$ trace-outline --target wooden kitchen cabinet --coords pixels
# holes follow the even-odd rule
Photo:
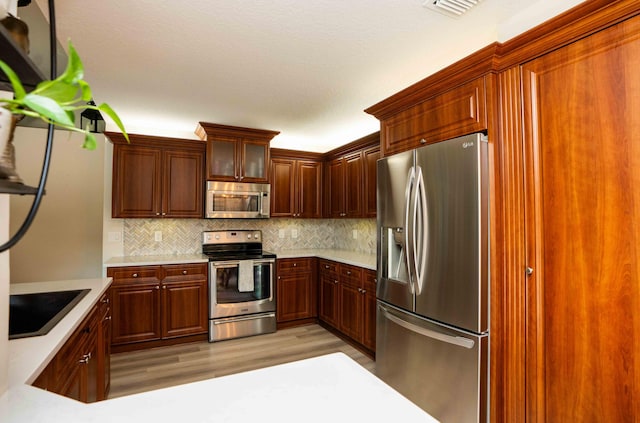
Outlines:
[[[289,259],[277,259],[276,301],[276,315],[277,323],[281,326],[286,323],[286,327],[295,324],[302,324],[314,321],[317,316],[317,308],[316,259],[312,258],[293,258]]]
[[[112,217],[117,218],[202,218],[204,214],[203,202],[204,196],[204,163],[205,143],[199,141],[147,136],[130,134],[131,144],[127,143],[121,133],[106,133],[114,145],[113,162]]]
[[[488,124],[486,97],[485,78],[481,77],[457,87],[449,89],[433,97],[427,99],[407,109],[389,116],[376,114],[376,105],[367,110],[377,115],[381,120],[381,143],[383,156],[387,156],[428,144],[468,134],[487,130]]]
[[[199,122],[195,132],[203,140],[207,141],[206,160],[206,179],[217,181],[261,183],[268,183],[270,158],[269,145],[272,138],[280,133],[276,131],[222,125],[204,122]]]
[[[164,275],[162,282],[162,314],[163,318],[162,333],[163,339],[188,335],[206,333],[208,329],[208,288],[206,264],[195,264],[191,265],[163,265]]]
[[[107,275],[113,277],[114,282],[111,288],[112,308],[112,344],[120,351],[124,350],[126,345],[136,344],[141,348],[163,345],[169,340],[177,338],[187,338],[192,335],[200,335],[208,333],[208,288],[206,263],[154,266],[133,266],[108,268]]]
[[[325,185],[327,189],[325,196],[326,205],[325,212],[325,217],[339,218],[375,217],[376,211],[376,161],[379,157],[379,133],[374,133],[353,142],[347,145],[326,154],[325,169],[326,167]]]
[[[33,383],[34,386],[83,402],[93,402],[106,399],[108,388],[105,384],[104,374],[109,371],[107,350],[104,346],[109,343],[106,332],[101,329],[105,310],[103,301],[106,297],[106,293],[89,313]]]
[[[339,302],[340,298],[340,291],[338,271],[338,263],[327,260],[320,259],[318,264],[319,270],[319,319],[324,322],[335,328],[339,328],[340,324],[340,318],[339,316],[340,306]]]
[[[288,150],[272,149],[271,172],[270,182],[271,186],[271,217],[318,218],[322,217],[322,166],[321,155],[312,153],[295,152]]]
[[[378,144],[374,146],[363,150],[362,154],[363,158],[363,168],[364,172],[363,183],[363,192],[364,196],[363,205],[363,216],[369,218],[375,218],[377,215],[377,160],[381,158],[380,148]]]
[[[376,282],[376,276],[375,272],[356,266],[334,262],[329,260],[321,259],[319,263],[319,279],[320,283],[319,304],[319,316],[320,320],[352,339],[372,352],[375,352]]]

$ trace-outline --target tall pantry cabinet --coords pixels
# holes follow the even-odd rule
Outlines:
[[[487,132],[490,150],[491,226],[490,421],[495,422],[640,422],[640,186],[640,2],[590,0],[505,43],[495,43],[366,110],[381,119],[381,144],[385,156],[419,143],[428,143],[479,130]],[[442,117],[423,129],[421,116],[438,115],[439,108]],[[459,122],[452,129],[432,130],[440,122]],[[482,82],[484,81],[486,107],[482,107]]]

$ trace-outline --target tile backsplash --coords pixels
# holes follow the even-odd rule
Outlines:
[[[128,256],[178,254],[193,254],[201,252],[202,232],[209,230],[234,229],[257,229],[263,232],[263,248],[268,251],[316,248],[331,248],[348,250],[371,254],[376,253],[376,219],[281,219],[261,219],[225,219],[124,219],[124,254]],[[162,241],[155,241],[156,231],[162,232]],[[297,238],[292,237],[297,231]],[[280,238],[281,233],[285,238]]]

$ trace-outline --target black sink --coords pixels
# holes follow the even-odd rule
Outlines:
[[[91,290],[84,289],[82,290],[74,290],[26,294],[10,295],[9,326],[9,339],[13,339],[45,335]]]

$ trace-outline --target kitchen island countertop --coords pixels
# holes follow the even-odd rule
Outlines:
[[[110,422],[138,422],[143,421],[170,422],[186,419],[190,422],[223,422],[227,423],[257,421],[268,422],[393,421],[422,422],[438,422],[436,420],[344,354],[337,353],[261,369],[89,404],[82,403],[28,385],[68,338],[111,282],[110,278],[90,280],[53,282],[37,284],[18,284],[11,287],[12,293],[22,293],[83,288],[92,289],[48,335],[9,341],[9,389],[0,398],[0,419],[3,423]]]

